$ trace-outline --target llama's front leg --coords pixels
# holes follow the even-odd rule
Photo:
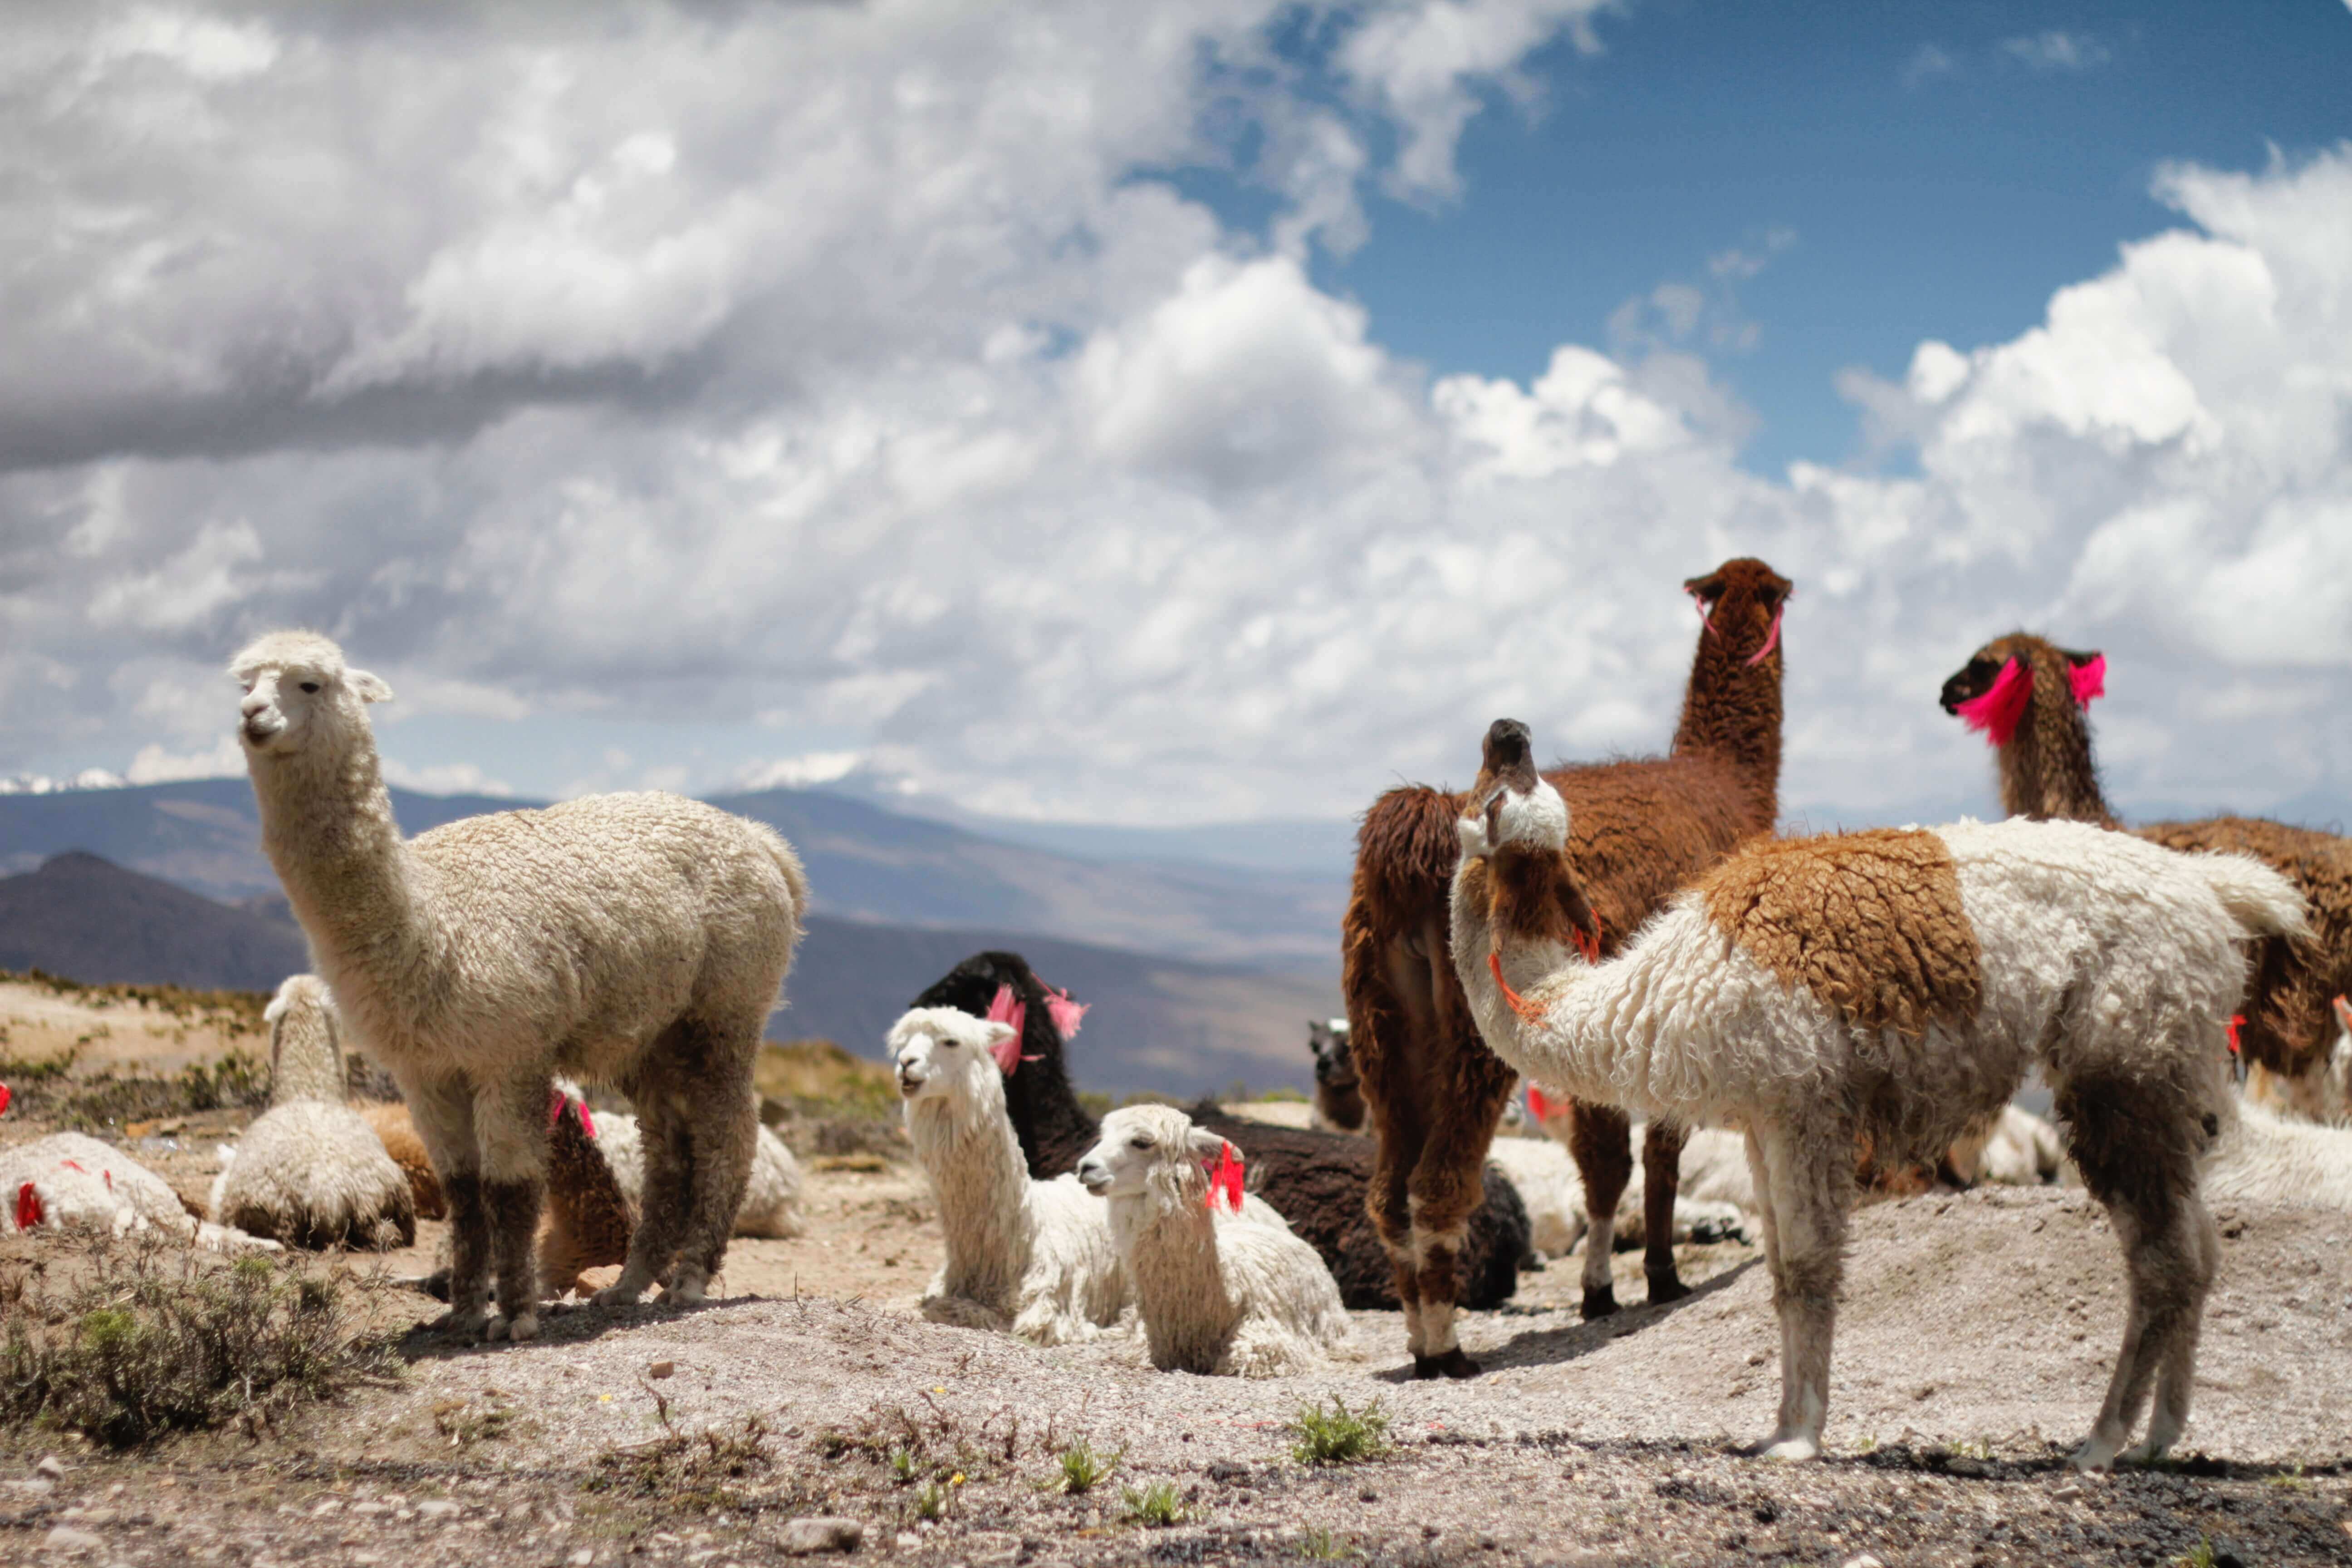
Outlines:
[[[666,1089],[631,1095],[640,1123],[644,1185],[627,1257],[618,1280],[594,1296],[596,1305],[634,1305],[659,1278],[667,1275],[679,1247],[691,1190],[690,1147],[680,1113]]]
[[[1644,1268],[1650,1305],[1660,1305],[1689,1296],[1689,1289],[1680,1281],[1674,1248],[1674,1213],[1679,1187],[1679,1163],[1686,1137],[1680,1124],[1660,1117],[1647,1124],[1643,1149],[1644,1181]]]
[[[548,1139],[547,1116],[550,1085],[545,1074],[527,1074],[483,1088],[475,1098],[475,1124],[483,1152],[482,1201],[488,1228],[499,1315],[488,1322],[488,1339],[529,1342],[538,1334],[538,1270],[534,1247],[542,1200]]]
[[[1619,1310],[1613,1289],[1612,1263],[1616,1215],[1632,1172],[1631,1119],[1616,1108],[1578,1100],[1571,1103],[1570,1150],[1584,1189],[1589,1226],[1584,1241],[1582,1317],[1590,1321]]]
[[[1484,1201],[1483,1170],[1495,1127],[1516,1079],[1495,1058],[1483,1053],[1467,1060],[1448,1120],[1433,1132],[1412,1171],[1409,1197],[1418,1277],[1423,1348],[1415,1359],[1415,1377],[1476,1377],[1482,1369],[1460,1349],[1454,1323],[1461,1292],[1460,1262],[1470,1215]]]
[[[480,1151],[476,1141],[473,1091],[460,1080],[402,1081],[400,1086],[412,1119],[443,1189],[450,1223],[449,1310],[435,1327],[468,1338],[481,1334],[488,1317],[490,1231],[482,1189]]]
[[[1853,1171],[1849,1161],[1821,1156],[1818,1150],[1851,1148],[1852,1138],[1811,1141],[1812,1152],[1784,1133],[1764,1135],[1760,1148],[1770,1176],[1771,1213],[1767,1230],[1777,1252],[1775,1303],[1782,1332],[1782,1394],[1776,1431],[1760,1450],[1763,1458],[1797,1460],[1818,1457],[1825,1421],[1837,1295],[1841,1285]],[[1751,1163],[1759,1144],[1751,1134]]]

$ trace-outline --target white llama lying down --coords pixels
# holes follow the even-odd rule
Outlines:
[[[919,1304],[924,1317],[938,1322],[1002,1331],[1046,1346],[1085,1339],[1118,1321],[1129,1296],[1106,1214],[1070,1175],[1033,1181],[1007,1113],[999,1049],[1018,1049],[1017,1037],[1007,1023],[979,1019],[952,1007],[914,1008],[898,1019],[886,1039],[903,1099],[907,1131],[938,1202],[946,1247],[946,1260]]]
[[[313,974],[298,974],[284,981],[264,1014],[271,1027],[272,1108],[250,1125],[234,1149],[224,1150],[224,1168],[212,1187],[210,1206],[214,1220],[304,1247],[408,1246],[415,1240],[415,1216],[412,1184],[366,1120],[346,1103],[346,1073],[336,1016],[325,984]]]
[[[2352,1130],[2294,1121],[2252,1102],[2241,1102],[2237,1125],[2224,1132],[2203,1169],[2203,1191],[2210,1199],[2249,1200],[2283,1205],[2352,1210]]]
[[[631,1304],[662,1274],[676,1301],[698,1303],[720,1264],[754,1154],[751,1065],[800,935],[807,886],[797,857],[773,831],[700,803],[658,793],[605,795],[462,819],[404,840],[392,811],[366,707],[393,694],[322,636],[293,631],[267,634],[235,657],[230,672],[243,688],[239,731],[268,852],[353,1041],[394,1076],[439,1177],[452,1216],[451,1331],[521,1341],[538,1333],[536,1244],[547,1158],[549,1081],[560,1071],[619,1087],[645,1123],[648,1198],[621,1275],[596,1300]],[[488,1280],[496,1275],[499,1317],[488,1313]]]
[[[1489,1147],[1489,1162],[1501,1166],[1519,1192],[1530,1219],[1533,1246],[1550,1258],[1563,1257],[1589,1237],[1592,1225],[1580,1177],[1567,1147],[1572,1121],[1563,1100],[1555,1113],[1538,1121],[1548,1136],[1497,1136]],[[1753,1206],[1745,1168],[1744,1138],[1702,1128],[1689,1131],[1681,1162],[1681,1181],[1673,1210],[1675,1245],[1701,1244],[1748,1237],[1748,1215]],[[1611,1250],[1642,1248],[1645,1241],[1643,1167],[1637,1162],[1617,1207],[1617,1223],[1609,1226]],[[1717,1145],[1728,1143],[1738,1173],[1736,1186],[1727,1191]],[[1639,1148],[1640,1127],[1633,1131]]]
[[[1998,1184],[2035,1185],[2059,1180],[2064,1162],[2064,1142],[2055,1126],[2013,1104],[2004,1108],[1997,1119],[1955,1142],[1945,1161],[1951,1173],[1964,1184],[1990,1183]]]
[[[82,1133],[60,1132],[0,1151],[0,1235],[21,1231],[127,1235],[153,1228],[214,1250],[278,1250],[278,1245],[224,1226],[196,1221],[169,1184],[112,1147]]]
[[[803,1174],[792,1152],[771,1129],[759,1127],[752,1163],[742,1200],[730,1232],[736,1237],[787,1238],[801,1236],[806,1228],[799,1208]],[[624,1112],[603,1112],[593,1114],[594,1142],[633,1211],[642,1207],[644,1157],[641,1131],[635,1117]]]
[[[2159,1456],[2179,1436],[2189,1411],[2199,1324],[2220,1253],[2219,1236],[2200,1195],[2200,1162],[2234,1110],[2226,1066],[2225,1026],[2246,982],[2248,938],[2305,932],[2302,901],[2284,877],[2245,856],[2183,855],[2087,825],[2025,820],[1753,842],[1685,889],[1611,962],[1588,965],[1574,939],[1589,936],[1590,910],[1567,856],[1568,806],[1537,773],[1526,726],[1504,720],[1488,731],[1484,766],[1459,825],[1464,851],[1451,895],[1454,965],[1484,1038],[1504,1060],[1540,1083],[1654,1116],[1744,1125],[1783,1337],[1783,1399],[1767,1455],[1799,1459],[1818,1454],[1827,1404],[1831,1344],[1861,1139],[1890,1163],[1938,1157],[1970,1123],[1997,1115],[2037,1062],[2053,1088],[2074,1159],[2125,1247],[2129,1293],[2122,1354],[2077,1466],[2104,1468],[2119,1454],[2154,1384],[2157,1408],[2137,1458]]]
[[[1133,1289],[1154,1365],[1161,1370],[1254,1377],[1285,1376],[1313,1370],[1345,1342],[1351,1328],[1336,1284],[1318,1253],[1261,1205],[1227,1207],[1235,1193],[1213,1194],[1204,1163],[1231,1154],[1230,1146],[1173,1108],[1146,1105],[1116,1110],[1102,1121],[1097,1143],[1079,1163],[1077,1176],[1089,1191],[1107,1199],[1110,1226]]]

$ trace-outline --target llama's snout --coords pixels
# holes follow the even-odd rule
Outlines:
[[[919,1094],[928,1080],[928,1074],[912,1059],[902,1059],[897,1064],[896,1074],[898,1086],[902,1098],[912,1099]]]
[[[1091,1194],[1097,1196],[1104,1196],[1114,1182],[1111,1173],[1104,1163],[1091,1154],[1081,1160],[1075,1173],[1080,1184]]]

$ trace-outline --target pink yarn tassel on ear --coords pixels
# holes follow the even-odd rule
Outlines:
[[[1045,986],[1048,1011],[1057,1033],[1063,1041],[1067,1042],[1079,1032],[1083,1016],[1090,1005],[1076,1003],[1066,992]]]
[[[2032,694],[2032,679],[2030,668],[2022,660],[2012,658],[2004,667],[1990,688],[1981,695],[1957,704],[1954,710],[1971,729],[1984,731],[1990,742],[1997,747],[2008,744],[2013,735]]]
[[[1527,1088],[1527,1100],[1529,1112],[1539,1124],[1549,1121],[1555,1113],[1565,1109],[1564,1105],[1552,1100],[1532,1082]]]
[[[1759,664],[1771,654],[1777,647],[1780,636],[1782,617],[1785,612],[1785,605],[1775,609],[1765,642],[1758,651],[1744,661],[1746,667],[1752,668]]]
[[[1205,1199],[1206,1205],[1213,1211],[1218,1207],[1222,1198],[1234,1215],[1240,1215],[1243,1207],[1244,1163],[1229,1142],[1222,1143],[1219,1160],[1209,1170],[1210,1184]]]
[[[2106,665],[2104,654],[2097,654],[2084,663],[2070,667],[2070,679],[2077,705],[2086,708],[2092,700],[2104,695],[2104,679]]]
[[[1020,1000],[1009,984],[1001,984],[991,1002],[985,1016],[986,1021],[1007,1024],[1013,1032],[1009,1037],[992,1047],[993,1056],[1005,1077],[1012,1077],[1019,1064],[1024,1058],[1019,1048],[1025,1022],[1025,1003]]]

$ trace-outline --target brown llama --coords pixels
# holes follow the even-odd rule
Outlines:
[[[1352,1048],[1379,1152],[1368,1204],[1395,1269],[1416,1377],[1477,1375],[1456,1340],[1457,1270],[1464,1221],[1480,1199],[1482,1165],[1516,1075],[1483,1042],[1455,977],[1448,943],[1450,896],[1463,796],[1425,785],[1386,793],[1365,816],[1343,935],[1343,976]],[[1670,755],[1559,768],[1545,775],[1573,807],[1575,826],[1567,852],[1601,920],[1600,952],[1612,952],[1681,886],[1752,836],[1771,833],[1776,816],[1781,716],[1780,619],[1791,585],[1763,562],[1741,557],[1685,583],[1705,618]],[[1616,1209],[1632,1173],[1631,1121],[1621,1109],[1578,1100],[1570,1146],[1585,1190],[1590,1226],[1583,1276],[1585,1317],[1616,1310],[1610,1271]],[[1644,1269],[1654,1304],[1684,1297],[1671,1245],[1683,1129],[1669,1121],[1652,1121],[1644,1140]]]
[[[2352,991],[2352,839],[2259,818],[2219,816],[2200,820],[2148,824],[2129,831],[2170,849],[2249,853],[2289,879],[2305,900],[2312,928],[2309,936],[2265,938],[2256,954],[2235,1040],[2248,1068],[2286,1079],[2284,1099],[2296,1100],[2295,1085],[2325,1069],[2336,1033],[2332,1000]],[[1943,684],[1940,705],[1985,732],[1996,750],[2002,810],[2011,816],[2083,821],[2118,829],[2124,826],[2105,802],[2095,761],[2086,709],[2104,691],[2105,658],[2100,653],[2070,651],[2021,631],[1989,642]]]

